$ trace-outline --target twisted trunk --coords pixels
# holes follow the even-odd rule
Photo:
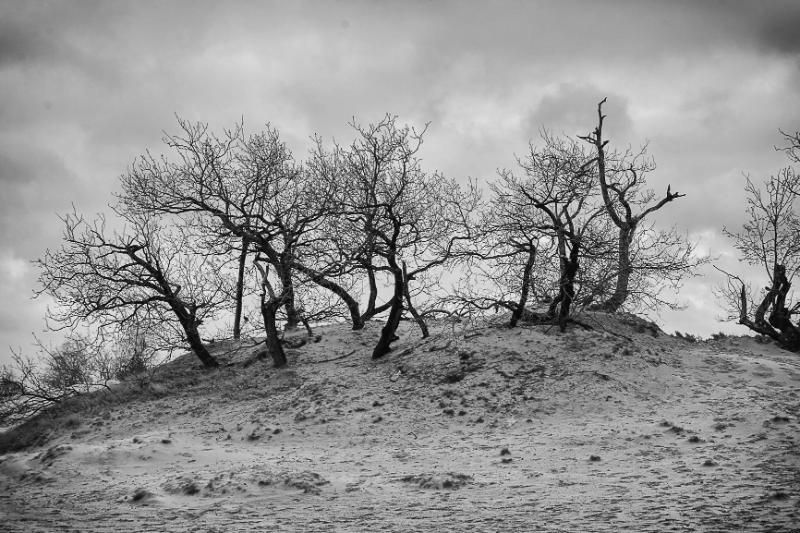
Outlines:
[[[261,309],[266,337],[265,342],[267,351],[272,358],[274,367],[279,368],[287,365],[287,359],[280,340],[277,325],[277,312],[281,305],[281,300],[276,298],[271,298],[267,300],[262,296],[261,303]]]
[[[181,302],[170,302],[170,306],[178,318],[180,324],[186,336],[187,342],[194,353],[206,368],[215,368],[219,366],[218,361],[209,353],[202,340],[197,327],[198,322],[193,312],[187,311],[185,305]]]
[[[629,284],[633,269],[631,261],[630,249],[633,239],[635,231],[635,226],[626,225],[619,227],[618,255],[617,262],[617,271],[615,287],[613,294],[604,302],[600,306],[601,310],[608,312],[615,312],[619,310],[629,296]]]
[[[561,331],[565,331],[567,321],[569,317],[575,294],[574,281],[576,275],[579,267],[577,257],[571,257],[565,267],[565,274],[562,283],[562,300],[558,318],[558,324]]]
[[[379,359],[388,353],[391,349],[390,344],[399,338],[396,333],[402,315],[405,284],[402,271],[392,257],[389,261],[394,277],[394,288],[389,315],[386,323],[382,329],[381,335],[372,355],[372,359]]]
[[[580,243],[573,240],[568,256],[566,252],[566,242],[562,241],[559,245],[560,259],[559,291],[557,295],[550,304],[548,311],[548,319],[555,320],[562,332],[566,329],[566,323],[568,321],[575,294],[574,281],[579,269],[579,259]]]
[[[201,361],[204,367],[209,368],[215,368],[219,366],[218,362],[208,351],[202,341],[196,326],[192,324],[182,324],[189,344],[195,354]]]
[[[300,317],[295,304],[295,295],[291,267],[286,264],[282,264],[280,270],[279,275],[283,291],[283,303],[286,316],[286,323],[284,329],[288,331],[296,330],[300,322]]]
[[[403,262],[404,293],[405,299],[409,310],[420,329],[422,334],[422,338],[424,339],[429,337],[429,331],[426,323],[423,318],[414,307],[412,303],[409,286],[409,281],[414,278],[409,278],[405,262]]]
[[[744,284],[741,291],[740,323],[757,332],[768,336],[773,339],[785,349],[796,352],[800,351],[800,328],[791,321],[792,311],[786,307],[786,297],[791,287],[791,283],[787,279],[784,265],[775,265],[773,275],[773,284],[768,290],[759,306],[755,310],[753,319],[749,319],[747,304],[747,296]],[[768,318],[765,317],[768,310],[770,311]]]

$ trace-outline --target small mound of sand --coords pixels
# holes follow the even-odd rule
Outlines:
[[[473,478],[469,475],[457,473],[445,473],[443,474],[431,474],[409,475],[401,478],[401,481],[415,484],[424,489],[442,490],[445,489],[456,490],[466,485],[471,482]]]
[[[276,474],[272,473],[265,473],[260,475],[257,484],[262,487],[277,486],[302,490],[307,494],[320,494],[322,486],[329,484],[330,482],[317,473],[309,471]]]
[[[142,488],[138,488],[133,493],[130,498],[130,502],[134,503],[138,505],[147,505],[152,502],[156,499],[154,494],[146,489]]]
[[[38,459],[41,463],[47,466],[51,466],[56,459],[69,453],[73,448],[67,445],[57,445],[47,449],[44,453],[39,454]]]
[[[200,486],[198,482],[190,477],[181,476],[165,482],[162,485],[163,490],[169,494],[195,495],[201,492]]]

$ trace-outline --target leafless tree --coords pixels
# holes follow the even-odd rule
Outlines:
[[[606,260],[610,250],[606,217],[597,191],[593,157],[575,140],[556,137],[543,129],[540,144],[530,143],[528,154],[517,159],[521,173],[506,169],[500,171],[498,180],[490,184],[491,196],[485,209],[473,245],[465,252],[470,258],[466,276],[471,282],[462,283],[443,302],[457,313],[463,313],[469,307],[482,311],[505,309],[510,311],[509,326],[514,327],[522,320],[544,323],[556,323],[563,329],[575,305],[588,305],[602,281],[595,273],[603,270],[596,265]]]
[[[607,215],[618,230],[616,265],[607,270],[613,274],[613,289],[609,297],[598,305],[600,309],[612,312],[619,310],[630,299],[655,306],[665,302],[658,298],[658,287],[666,283],[677,286],[681,279],[707,260],[694,255],[694,246],[674,230],[658,230],[644,220],[650,215],[676,199],[686,195],[675,192],[668,186],[665,195],[657,200],[654,191],[644,189],[647,174],[656,169],[652,159],[647,157],[645,147],[639,153],[625,152],[608,152],[606,147],[609,141],[603,138],[603,127],[606,116],[602,111],[605,98],[597,105],[598,122],[593,132],[581,138],[595,147],[598,184]]]
[[[96,335],[85,335],[76,333],[69,336],[59,347],[48,347],[37,338],[36,343],[38,352],[36,357],[28,357],[17,351],[13,351],[10,365],[3,366],[0,370],[0,425],[16,424],[42,411],[52,405],[63,401],[78,394],[101,388],[109,389],[109,383],[114,377],[111,369],[119,360],[109,352]]]
[[[96,327],[100,330],[118,328],[134,321],[143,314],[157,314],[164,328],[177,326],[183,337],[205,367],[216,367],[218,363],[203,344],[198,328],[203,321],[211,318],[222,303],[224,291],[207,275],[218,268],[212,257],[192,253],[192,242],[178,225],[163,226],[156,218],[146,212],[129,209],[121,203],[114,211],[125,225],[121,231],[110,230],[103,215],[91,222],[76,213],[61,217],[64,224],[63,242],[58,250],[50,250],[37,262],[40,269],[38,294],[51,296],[57,306],[49,311],[49,317],[58,329],[70,329],[85,323]]]
[[[725,230],[746,263],[762,268],[770,283],[763,291],[756,291],[739,276],[726,272],[728,278],[727,285],[718,288],[718,294],[732,311],[732,317],[755,332],[768,336],[789,350],[800,351],[800,328],[793,318],[800,311],[800,303],[792,301],[790,292],[792,281],[796,276],[800,267],[800,219],[796,210],[797,194],[800,178],[790,166],[769,178],[763,189],[756,185],[748,178],[746,188],[748,196],[746,213],[747,219],[741,231],[735,232]]]
[[[10,365],[4,365],[0,370],[0,425],[11,425],[19,423],[52,405],[64,401],[82,390],[75,390],[83,383],[72,383],[66,387],[53,388],[51,381],[54,374],[42,366],[41,362],[13,351]]]
[[[450,307],[457,315],[467,311],[466,306],[481,311],[505,309],[511,312],[510,327],[515,327],[524,316],[531,316],[526,307],[532,295],[535,302],[546,296],[538,291],[547,285],[543,264],[547,262],[551,241],[538,229],[543,223],[542,213],[526,202],[508,202],[509,197],[516,197],[512,191],[504,188],[502,181],[490,185],[492,194],[481,216],[472,245],[467,251],[470,260],[466,265],[466,271],[461,282],[444,300],[443,305]]]
[[[286,329],[294,329],[300,321],[295,295],[296,273],[300,273],[329,290],[336,290],[339,286],[305,261],[314,261],[315,242],[330,239],[320,229],[329,211],[332,193],[324,188],[327,182],[316,180],[313,173],[295,161],[287,146],[281,141],[277,131],[269,126],[261,133],[246,136],[241,125],[218,136],[208,131],[208,126],[179,120],[181,134],[164,137],[175,159],[171,161],[164,157],[158,159],[148,154],[140,158],[129,173],[123,177],[123,196],[148,211],[180,214],[195,213],[212,221],[213,231],[246,241],[252,253],[258,255],[261,265],[269,264],[268,272],[277,300],[261,310],[269,313],[265,320],[272,320],[273,307],[278,303],[285,315]],[[278,346],[278,338],[270,338],[267,345]],[[267,336],[278,330],[271,324],[267,329]],[[276,365],[286,361],[276,352]]]
[[[285,305],[290,294],[288,285],[282,285],[280,292],[276,292],[270,280],[269,266],[270,262],[257,255],[254,262],[261,275],[260,309],[263,319],[266,336],[265,340],[267,349],[271,356],[275,367],[281,367],[287,365],[287,359],[281,343],[277,327],[277,318],[278,310]]]
[[[428,334],[424,316],[414,307],[412,282],[453,261],[457,255],[457,249],[471,238],[471,218],[478,206],[479,195],[473,183],[464,187],[440,174],[423,171],[418,155],[427,126],[421,131],[397,124],[397,117],[388,115],[379,122],[365,126],[354,121],[351,125],[356,133],[356,139],[347,147],[336,146],[330,153],[324,154],[325,166],[341,185],[337,190],[338,213],[335,219],[333,232],[337,237],[333,242],[338,263],[353,272],[366,275],[368,287],[367,305],[362,317],[366,319],[388,308],[389,314],[372,358],[380,358],[389,351],[404,311],[408,311],[420,326],[424,336]],[[391,286],[390,297],[385,304],[377,305],[381,275],[386,275]]]
[[[603,214],[602,206],[598,206],[594,189],[595,184],[594,159],[583,151],[577,142],[554,137],[544,131],[542,136],[543,146],[538,148],[531,144],[529,153],[518,161],[523,174],[519,176],[508,170],[501,171],[498,183],[493,187],[497,198],[513,212],[530,214],[528,225],[521,234],[509,235],[509,240],[525,243],[528,256],[523,273],[523,281],[528,277],[534,260],[533,243],[538,242],[541,251],[542,238],[552,250],[558,264],[556,288],[548,307],[547,317],[556,321],[563,331],[576,297],[576,281],[582,260],[596,254],[601,255],[605,242],[602,235],[594,229]]]

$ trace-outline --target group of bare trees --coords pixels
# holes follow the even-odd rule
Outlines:
[[[476,242],[471,255],[480,261],[471,264],[473,277],[479,280],[463,284],[450,299],[464,305],[485,309],[503,307],[511,312],[510,325],[514,327],[521,318],[555,322],[563,329],[575,307],[615,312],[626,306],[632,309],[653,308],[672,304],[660,296],[666,288],[677,287],[681,280],[708,259],[696,254],[693,244],[674,229],[658,229],[645,218],[681,196],[667,187],[665,195],[658,200],[652,190],[645,189],[647,174],[656,168],[643,147],[639,152],[610,150],[603,136],[603,100],[597,107],[597,126],[590,134],[575,139],[556,137],[544,130],[539,145],[531,143],[527,155],[518,159],[519,171],[501,170],[497,180],[489,185],[492,195],[482,216]],[[527,309],[531,301],[546,305],[544,312],[537,314]]]
[[[12,425],[72,396],[101,388],[108,388],[111,381],[131,377],[146,378],[155,361],[158,341],[151,336],[159,330],[151,328],[141,330],[137,324],[129,324],[124,328],[117,330],[115,339],[101,338],[74,333],[58,347],[49,347],[37,338],[38,352],[36,357],[27,356],[18,351],[12,352],[12,365],[0,367],[0,426]]]
[[[800,217],[796,211],[800,202],[800,175],[795,167],[800,161],[800,132],[782,133],[786,145],[779,148],[789,159],[790,165],[781,169],[778,173],[769,177],[762,186],[748,179],[745,189],[747,196],[746,220],[741,230],[737,232],[725,230],[744,262],[761,269],[769,283],[759,291],[737,274],[723,271],[727,276],[727,284],[718,289],[718,293],[731,312],[731,317],[755,332],[769,337],[782,346],[792,351],[800,351],[800,326],[796,317],[800,312],[800,302],[794,300],[791,290],[792,282],[800,269]]]
[[[369,126],[351,122],[354,138],[350,144],[326,143],[316,137],[305,161],[298,161],[273,127],[249,135],[241,124],[217,134],[204,125],[179,120],[179,134],[165,136],[166,156],[141,155],[123,176],[112,219],[88,220],[76,213],[64,217],[64,242],[39,260],[41,291],[55,301],[50,318],[57,327],[88,325],[98,331],[114,331],[136,322],[170,332],[162,337],[186,342],[206,368],[219,364],[206,348],[200,329],[232,314],[234,338],[242,335],[244,299],[256,299],[267,350],[275,366],[286,365],[281,332],[312,322],[340,319],[361,330],[369,319],[385,314],[385,323],[372,354],[377,359],[389,352],[402,319],[414,320],[425,337],[430,316],[503,308],[511,312],[510,326],[526,319],[565,326],[576,307],[614,312],[624,307],[651,307],[666,303],[659,295],[666,282],[676,284],[700,262],[688,241],[673,230],[656,230],[645,218],[681,196],[668,188],[661,199],[646,189],[646,175],[655,168],[644,152],[610,150],[603,134],[603,101],[597,107],[598,124],[589,135],[572,139],[545,134],[519,162],[519,170],[501,170],[485,200],[473,181],[465,184],[423,168],[420,153],[426,131],[402,125],[391,115]]]

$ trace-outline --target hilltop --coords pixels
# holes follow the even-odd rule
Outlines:
[[[403,323],[395,350],[382,361],[368,357],[382,325],[371,322],[363,332],[336,325],[320,327],[306,344],[288,350],[289,368],[275,369],[255,357],[260,347],[250,342],[217,342],[209,350],[223,363],[219,370],[204,371],[189,353],[159,368],[148,380],[132,381],[70,401],[0,439],[0,506],[7,531],[652,531],[795,531],[800,521],[800,394],[800,357],[749,337],[699,342],[673,337],[637,317],[595,314],[581,318],[591,329],[573,326],[565,334],[546,326],[505,327],[493,324],[436,323],[430,338],[422,340],[410,323]]]

